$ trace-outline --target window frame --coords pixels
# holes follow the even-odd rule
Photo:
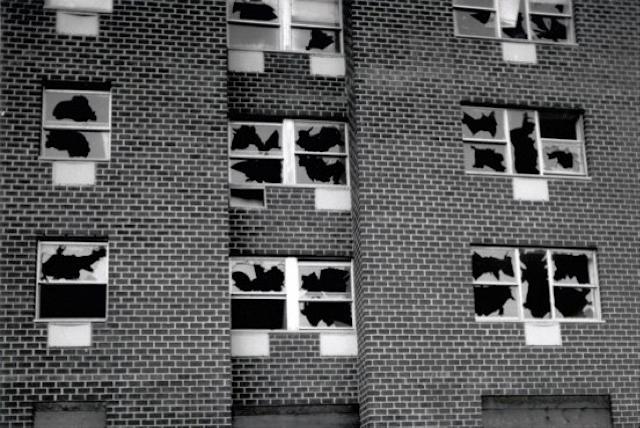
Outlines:
[[[570,11],[567,13],[547,13],[531,12],[531,7],[530,2],[535,0],[524,0],[524,8],[523,15],[527,17],[523,25],[527,34],[527,39],[508,38],[503,36],[502,28],[499,15],[500,4],[499,0],[493,0],[493,7],[479,6],[475,7],[469,6],[461,6],[456,4],[456,0],[452,0],[452,4],[454,27],[454,34],[456,37],[475,38],[490,40],[499,40],[504,42],[525,43],[545,44],[554,45],[567,45],[572,46],[577,45],[575,31],[575,20],[573,0],[566,0]],[[466,11],[486,11],[494,13],[496,23],[494,36],[490,36],[462,34],[460,30],[456,12],[461,10]],[[568,19],[567,40],[563,41],[542,40],[534,38],[531,26],[531,15],[544,16],[550,16],[560,18]]]
[[[243,257],[229,257],[229,270],[228,275],[230,300],[249,300],[254,299],[285,300],[285,318],[286,328],[278,329],[267,329],[245,328],[235,329],[230,326],[231,330],[235,332],[249,331],[254,332],[277,332],[281,333],[292,332],[347,332],[356,330],[355,295],[353,272],[353,262],[341,260],[330,261],[324,260],[318,261],[304,258],[288,257]],[[233,290],[233,281],[232,276],[234,263],[239,262],[251,263],[256,262],[282,262],[285,269],[284,292],[237,292]],[[345,267],[349,269],[349,299],[330,298],[315,298],[304,297],[301,293],[301,283],[300,266]],[[348,327],[323,327],[301,326],[300,304],[307,301],[318,302],[349,302],[352,326]]]
[[[584,115],[581,111],[568,109],[549,109],[518,107],[509,107],[474,104],[461,104],[461,110],[462,114],[466,108],[487,109],[495,111],[502,115],[503,139],[465,137],[462,131],[463,155],[463,165],[465,174],[474,175],[494,175],[514,177],[537,178],[549,178],[562,179],[566,178],[577,179],[589,179],[584,128]],[[537,166],[539,170],[538,174],[519,173],[514,170],[514,159],[513,148],[510,133],[509,112],[518,112],[533,113],[533,119],[535,126],[535,148],[537,152]],[[576,123],[576,140],[545,138],[541,137],[540,112],[545,111],[554,111],[575,112],[579,117]],[[505,145],[505,172],[488,170],[468,169],[466,165],[466,147],[473,144],[488,145]],[[579,160],[582,166],[583,172],[571,172],[547,171],[545,167],[544,148],[551,144],[565,145],[579,148],[580,154]],[[462,130],[466,126],[460,122]]]
[[[108,162],[111,158],[112,109],[112,92],[109,90],[60,88],[44,86],[42,90],[41,125],[40,150],[39,160],[52,161],[66,161],[75,162],[79,161],[90,162]],[[106,95],[108,99],[108,122],[104,125],[79,122],[67,123],[55,123],[58,121],[47,121],[46,117],[47,97],[47,93],[67,93],[71,95],[82,95],[87,94]],[[106,140],[104,150],[105,156],[93,158],[89,157],[81,157],[46,155],[46,138],[47,132],[53,130],[65,130],[83,132],[98,132],[106,134]]]
[[[277,4],[278,19],[277,22],[232,18],[232,11],[234,0],[227,0],[226,4],[227,30],[227,43],[228,49],[240,51],[277,52],[287,52],[304,53],[312,55],[333,56],[340,57],[344,56],[344,28],[343,5],[343,0],[336,0],[338,4],[338,12],[339,22],[337,26],[306,23],[308,24],[296,24],[292,18],[294,0],[275,0]],[[274,48],[260,49],[253,49],[232,44],[230,27],[233,25],[247,25],[257,27],[270,27],[278,29],[278,46]],[[339,35],[336,46],[338,52],[330,52],[294,49],[293,36],[293,28],[310,29],[322,29],[332,31],[337,31]]]
[[[478,250],[486,249],[511,251],[514,258],[513,262],[515,281],[511,283],[496,281],[478,281],[472,277],[471,286],[473,291],[478,286],[494,286],[517,287],[516,305],[518,315],[514,317],[498,316],[480,316],[474,312],[475,322],[510,322],[543,323],[553,322],[568,323],[603,323],[601,308],[600,283],[598,275],[597,252],[593,249],[567,248],[516,247],[501,246],[471,245],[471,255]],[[521,251],[545,251],[547,276],[548,280],[550,310],[548,318],[525,317],[523,304],[525,299],[522,280]],[[593,292],[593,300],[592,305],[595,315],[591,318],[578,318],[558,317],[554,293],[555,288],[590,288]],[[590,284],[562,284],[554,281],[555,265],[552,258],[555,253],[587,254],[591,263],[589,267]],[[475,305],[475,296],[473,300]]]
[[[109,261],[110,251],[108,242],[98,240],[94,241],[88,240],[48,240],[44,239],[38,241],[37,246],[36,273],[35,284],[36,282],[35,311],[34,322],[73,322],[77,323],[88,322],[104,322],[108,319],[109,311]],[[64,245],[66,246],[71,245],[104,246],[106,250],[105,261],[105,281],[94,280],[94,281],[63,280],[43,281],[41,278],[42,256],[42,249],[43,245],[53,245],[57,246]],[[61,318],[53,317],[42,317],[40,303],[41,288],[43,284],[68,284],[85,285],[89,286],[94,285],[105,285],[105,317],[84,317],[86,318],[74,317]]]

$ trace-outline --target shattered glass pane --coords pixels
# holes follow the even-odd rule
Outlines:
[[[108,275],[107,245],[98,243],[68,243],[40,242],[40,277],[37,281],[49,282],[106,283]]]
[[[347,181],[346,174],[346,161],[344,157],[335,157],[311,155],[296,155],[296,183],[301,184],[323,184],[346,185]]]
[[[230,190],[230,207],[253,208],[261,208],[265,206],[265,194],[264,189],[254,189],[232,188]]]
[[[292,9],[292,22],[296,24],[319,24],[339,26],[341,21],[339,14],[339,4],[337,0],[293,0]]]
[[[238,48],[256,50],[269,50],[278,49],[279,45],[279,27],[273,27],[250,25],[229,24],[228,30],[230,45],[233,48]]]
[[[539,174],[538,163],[538,152],[536,146],[536,136],[535,113],[531,111],[509,110],[508,114],[510,129],[510,137],[513,150],[514,164],[514,169],[516,173],[527,174]]]
[[[453,0],[453,5],[459,7],[480,8],[495,8],[494,0]]]
[[[296,122],[294,128],[296,143],[296,151],[320,152],[339,153],[345,153],[345,145],[344,126],[338,125],[319,125],[316,123],[306,123]]]
[[[464,151],[465,171],[472,171],[503,172],[507,171],[506,154],[506,145],[503,143],[494,144],[478,143],[466,143],[464,146]]]
[[[88,92],[82,91],[74,92],[54,90],[45,90],[44,95],[44,126],[70,125],[79,128],[83,126],[88,126],[109,128],[110,124],[110,109],[109,104],[110,94],[107,92]]]
[[[314,29],[298,28],[292,28],[292,46],[295,51],[318,51],[336,53],[340,52],[340,30],[312,28]]]
[[[535,15],[531,15],[530,19],[531,21],[531,26],[534,40],[543,40],[547,41],[550,40],[556,42],[565,42],[569,40],[569,33],[570,19],[552,16]]]
[[[555,287],[554,287],[554,294],[556,313],[557,318],[586,318],[591,319],[596,318],[596,313],[594,301],[594,289],[590,288]]]
[[[496,15],[494,12],[485,10],[467,10],[455,9],[454,16],[459,35],[465,36],[496,37],[497,33],[496,20]]]
[[[544,171],[550,173],[569,173],[584,174],[584,170],[582,148],[580,145],[572,144],[565,144],[549,143],[543,141],[543,151]]]
[[[246,159],[242,160],[230,159],[231,178],[230,179],[232,184],[259,183],[278,183],[282,182],[281,174],[282,170],[282,161],[278,159]]]
[[[502,20],[502,33],[505,38],[514,39],[527,39],[527,35],[525,27],[524,16],[524,12],[525,8],[524,3],[525,0],[521,0],[518,4],[517,0],[513,1],[509,0],[503,0],[502,8],[503,8],[505,14],[510,15],[513,11],[513,21],[511,16],[504,16]],[[510,7],[505,9],[504,3],[508,3]],[[508,18],[509,22],[504,22]],[[517,11],[517,17],[515,14]]]
[[[274,292],[278,293],[284,291],[285,271],[285,267],[283,261],[246,260],[242,261],[236,261],[232,262],[231,269],[232,293],[242,292]]]
[[[515,253],[513,249],[506,249],[487,247],[485,248],[474,248],[472,258],[472,275],[475,283],[499,282],[508,283],[516,283],[516,278],[514,269]]]
[[[523,305],[525,318],[550,318],[551,314],[549,288],[546,255],[546,251],[540,250],[521,250],[521,254],[520,258],[521,264],[521,269],[522,289],[524,300]]]
[[[553,14],[567,14],[571,13],[570,6],[570,0],[530,0],[530,13]]]
[[[563,252],[554,251],[552,254],[553,264],[553,279],[555,284],[592,284],[591,271],[593,262],[589,254],[585,253]]]
[[[277,155],[281,154],[281,126],[274,124],[232,124],[231,129],[231,149],[233,153],[246,153],[272,155]]]
[[[277,22],[278,18],[278,0],[230,0],[229,15],[229,19],[235,19],[250,20],[272,22]]]
[[[463,138],[468,139],[486,139],[505,140],[504,134],[503,109],[496,109],[466,106],[462,106],[462,126]]]
[[[49,159],[69,159],[92,160],[106,160],[109,156],[109,147],[110,133],[97,131],[85,131],[66,129],[52,129],[43,131],[43,144],[42,157]]]
[[[333,266],[329,267],[325,266],[313,266],[299,265],[300,281],[300,296],[307,298],[315,297],[320,298],[328,296],[351,298],[350,272],[350,267]]]
[[[540,133],[542,138],[557,139],[577,140],[577,124],[580,117],[579,113],[571,111],[548,111],[544,110],[539,112],[540,128]]]
[[[316,327],[325,328],[330,327],[334,328],[341,327],[353,327],[351,311],[351,302],[302,302],[299,304],[300,310],[300,327]]]
[[[39,285],[40,289],[39,296],[39,317],[44,318],[71,319],[104,319],[106,315],[107,284],[48,284],[44,283]]]
[[[500,317],[518,317],[517,286],[511,286],[513,287],[498,285],[493,286],[477,285],[474,288],[474,301],[475,313],[477,316]]]
[[[285,299],[232,299],[231,304],[231,329],[286,329]]]

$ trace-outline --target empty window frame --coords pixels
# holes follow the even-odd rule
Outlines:
[[[584,250],[526,248],[489,247],[472,247],[472,271],[475,313],[477,320],[499,320],[528,321],[535,320],[590,321],[599,320],[600,316],[596,259],[594,251]]]
[[[230,258],[230,281],[232,316],[232,329],[287,330],[291,331],[321,329],[354,329],[352,268],[350,262],[305,261],[294,258]]]
[[[42,116],[41,159],[56,160],[109,161],[110,153],[111,109],[111,96],[110,91],[50,89],[44,88],[43,93]]]
[[[539,110],[509,109],[496,107],[463,105],[461,126],[464,145],[464,154],[465,170],[471,173],[479,173],[548,176],[587,176],[582,116],[579,112],[571,110]]]
[[[453,0],[456,35],[465,36],[554,43],[573,43],[574,39],[572,0]]]
[[[107,242],[40,241],[38,245],[37,262],[36,297],[36,320],[41,321],[104,321],[107,316],[108,254],[108,246]]]
[[[342,41],[343,35],[341,2],[337,0],[228,0],[229,47],[233,49],[258,50],[283,50],[304,52],[338,54],[342,53]]]

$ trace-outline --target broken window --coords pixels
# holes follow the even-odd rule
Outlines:
[[[107,301],[108,267],[108,246],[106,242],[75,242],[41,241],[38,245],[36,301],[36,319],[41,320],[94,320],[101,321],[106,319]]]
[[[265,207],[264,195],[264,186],[278,184],[312,186],[348,186],[348,149],[345,124],[332,122],[302,121],[287,120],[280,123],[231,122],[229,126],[229,175],[231,192],[230,205],[236,207]]]
[[[488,247],[474,247],[472,251],[472,272],[474,291],[474,305],[477,319],[529,320],[540,319],[574,319],[593,320],[598,319],[598,288],[596,276],[595,253],[591,251],[551,249]]]
[[[101,161],[108,160],[110,155],[111,101],[110,91],[71,90],[63,89],[43,89],[43,127],[41,141],[41,158],[53,160],[84,160]]]
[[[577,111],[561,110],[525,110],[483,106],[462,105],[462,132],[463,136],[465,171],[477,173],[495,173],[531,175],[565,175],[582,176],[586,175],[586,164],[581,116]]]
[[[303,261],[293,258],[231,258],[230,263],[230,281],[232,300],[232,329],[304,330],[317,328],[326,329],[338,329],[353,328],[353,292],[350,262],[321,262]]]
[[[228,5],[229,39],[229,46],[234,49],[261,50],[289,50],[307,52],[318,52],[338,54],[342,51],[342,14],[340,1],[334,0],[229,0]]]
[[[526,40],[530,41],[554,43],[570,43],[574,41],[573,32],[573,16],[571,0],[453,0],[456,35],[463,36]]]

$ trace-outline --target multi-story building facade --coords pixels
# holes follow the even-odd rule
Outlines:
[[[640,5],[634,0],[434,0],[392,2],[355,0],[107,1],[79,0],[4,0],[0,3],[2,215],[0,258],[0,427],[112,427],[240,427],[412,427],[636,427],[640,424],[638,244],[639,33]]]

